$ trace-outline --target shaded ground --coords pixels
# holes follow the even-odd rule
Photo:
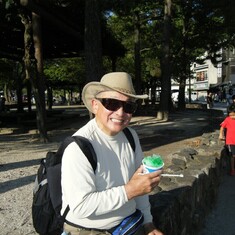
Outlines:
[[[206,220],[206,224],[205,227],[200,234],[201,235],[235,235],[235,225],[234,221],[235,215],[235,205],[234,201],[235,195],[235,178],[228,175],[224,175],[221,185],[219,189],[217,203],[215,207]]]
[[[56,118],[53,123],[54,127],[49,133],[50,138],[52,142],[46,144],[38,142],[37,136],[34,129],[26,132],[22,132],[26,128],[21,126],[20,129],[15,126],[6,128],[2,127],[0,130],[0,192],[1,196],[0,205],[0,234],[5,235],[31,235],[36,234],[32,226],[31,213],[32,193],[34,181],[40,159],[45,156],[46,152],[50,150],[56,150],[60,142],[67,136],[72,134],[89,119],[82,117],[78,118],[79,114],[83,114],[84,110],[70,109],[64,114],[66,118]],[[209,132],[218,129],[221,118],[218,112],[214,111],[192,110],[188,110],[184,112],[177,112],[171,115],[168,122],[158,122],[154,116],[141,116],[133,117],[131,126],[138,132],[145,155],[152,153],[158,153],[165,156],[175,151],[183,146],[187,146],[190,141],[202,135],[202,133]]]

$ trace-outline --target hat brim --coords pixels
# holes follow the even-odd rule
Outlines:
[[[90,82],[83,88],[82,95],[82,99],[84,104],[90,112],[94,112],[92,110],[92,106],[91,102],[95,97],[98,93],[106,91],[116,91],[129,97],[136,99],[144,99],[148,98],[148,95],[146,94],[142,95],[138,95],[127,93],[124,92],[114,88],[104,85],[99,82]]]

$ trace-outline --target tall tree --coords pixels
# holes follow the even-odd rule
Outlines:
[[[46,88],[43,73],[43,64],[42,45],[41,24],[40,20],[40,16],[32,12],[32,24],[33,42],[35,54],[34,54],[36,61],[36,69],[35,78],[31,78],[31,82],[33,86],[33,91],[36,103],[37,113],[37,125],[39,130],[40,136],[41,139],[45,142],[49,141],[48,140],[46,121],[46,117],[45,96],[45,92]]]
[[[160,106],[157,114],[157,118],[161,120],[168,120],[170,106],[171,96],[171,55],[170,50],[171,28],[171,17],[172,19],[171,11],[171,4],[172,6],[171,0],[165,0],[164,15],[163,39],[162,42],[163,42],[162,47],[161,66],[162,68],[161,85]]]
[[[158,62],[152,62],[157,60],[158,61],[158,57],[156,52],[157,44],[153,42],[154,34],[153,36],[154,24],[158,16],[157,7],[158,9],[158,3],[151,1],[146,1],[132,0],[130,1],[121,2],[119,1],[112,1],[112,8],[113,12],[108,19],[108,24],[114,33],[115,36],[120,39],[127,49],[126,57],[119,61],[118,69],[124,69],[133,75],[134,79],[134,83],[137,93],[141,93],[146,92],[144,85],[146,84],[148,79],[153,76],[152,73],[153,70],[157,70],[155,66]],[[160,74],[156,72],[157,76]],[[160,38],[157,35],[156,38]]]
[[[185,96],[186,80],[191,78],[191,74],[190,67],[193,62],[197,62],[203,63],[203,59],[210,59],[214,64],[218,63],[217,57],[222,56],[217,53],[220,49],[228,46],[234,44],[234,32],[232,33],[231,26],[228,22],[233,22],[234,18],[228,10],[227,1],[204,1],[200,0],[194,1],[195,0],[186,1],[180,0],[174,2],[173,9],[173,16],[172,53],[173,54],[172,61],[173,68],[172,73],[173,78],[179,82],[179,110],[185,110]],[[234,9],[235,5],[232,1],[229,5],[229,9]],[[207,52],[207,56],[201,59],[205,52]],[[189,90],[189,98],[190,96],[191,89]],[[228,16],[230,16],[230,20],[228,21]]]
[[[86,0],[85,3],[85,29],[84,33],[85,53],[85,60],[86,74],[86,78],[87,82],[94,81],[99,81],[102,75],[103,75],[102,52],[101,29],[99,2],[98,0]]]
[[[135,69],[136,87],[136,91],[139,95],[141,92],[141,63],[140,46],[140,39],[141,41],[140,33],[141,35],[140,28],[140,15],[139,11],[135,11],[134,14],[134,55],[135,61],[134,59],[135,65]]]
[[[43,69],[42,64],[42,50],[41,46],[40,25],[39,19],[37,15],[28,11],[27,12],[24,8],[20,8],[19,15],[21,17],[21,21],[25,28],[24,37],[25,53],[24,57],[25,75],[27,80],[29,80],[32,86],[35,98],[36,104],[36,118],[38,130],[39,130],[40,140],[44,142],[48,142],[48,139],[46,125],[46,121],[45,98],[45,87],[43,81],[42,73]],[[32,51],[34,47],[35,54],[33,56]]]

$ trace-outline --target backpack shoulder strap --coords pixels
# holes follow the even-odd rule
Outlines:
[[[80,136],[70,136],[66,138],[65,139],[60,146],[56,154],[58,157],[59,155],[58,161],[62,162],[61,161],[61,159],[63,155],[63,153],[66,148],[70,143],[75,142],[80,148],[84,154],[87,158],[91,165],[94,171],[95,172],[97,165],[97,159],[96,154],[91,143],[90,142],[87,138]]]
[[[71,136],[67,137],[66,137],[60,145],[56,153],[57,158],[59,155],[60,161],[60,163],[64,152],[64,151],[69,144],[75,141],[74,140]]]
[[[96,171],[97,165],[97,157],[93,147],[89,140],[87,138],[80,136],[73,136],[71,137],[67,137],[63,143],[61,149],[62,152],[68,145],[69,144],[73,142],[76,142],[81,149],[85,156],[86,156],[92,167],[94,172]],[[63,221],[65,221],[66,216],[70,210],[69,205],[68,205],[65,210],[62,216]]]
[[[135,152],[135,146],[136,148],[134,138],[131,132],[128,127],[127,127],[123,129],[123,131],[129,142],[134,152]]]
[[[80,136],[72,136],[72,139],[76,142],[83,152],[85,156],[86,156],[92,167],[95,173],[97,166],[97,157],[93,147],[89,140],[87,138]]]

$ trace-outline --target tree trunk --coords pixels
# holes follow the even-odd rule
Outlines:
[[[20,14],[20,15],[22,23],[23,23],[25,28],[24,37],[25,52],[24,59],[25,69],[25,73],[26,79],[29,79],[32,85],[32,86],[34,93],[36,104],[36,110],[37,114],[36,119],[41,141],[47,142],[48,140],[47,132],[45,126],[46,120],[45,115],[46,117],[45,106],[45,98],[43,86],[38,74],[42,71],[41,65],[41,58],[37,56],[39,59],[38,63],[35,67],[35,62],[31,59],[31,55],[30,53],[33,42],[32,34],[33,30],[32,22],[29,16],[23,13]],[[37,46],[36,45],[35,51],[35,55],[37,54],[36,51],[38,52],[37,38],[38,36],[36,31],[34,33],[34,40]],[[34,30],[37,30],[37,29],[34,28]],[[39,70],[39,73],[36,71]]]
[[[185,103],[185,90],[186,82],[186,78],[185,76],[181,76],[180,78],[179,89],[178,106],[178,109],[182,111],[184,111],[186,106]]]
[[[154,104],[155,106],[156,102],[156,89],[157,85],[156,87],[156,82],[155,78],[151,77],[150,79],[151,91],[151,97],[149,97],[151,100],[151,104]]]
[[[36,64],[36,74],[35,78],[31,77],[31,79],[33,86],[32,86],[36,104],[37,122],[38,130],[39,128],[40,139],[45,142],[48,142],[48,138],[46,124],[46,109],[45,96],[45,92],[46,88],[43,76],[43,62],[42,47],[41,26],[40,16],[32,12],[32,26],[33,38],[35,54]]]
[[[32,91],[31,87],[32,89],[31,85],[30,80],[26,80],[26,84],[27,94],[27,102],[28,112],[31,112],[32,110],[32,105],[31,101],[32,95]]]
[[[115,57],[111,57],[112,69],[113,72],[116,72],[116,67],[117,57],[113,56]]]
[[[25,52],[23,60],[24,61],[25,73],[26,82],[27,84],[30,79],[30,78],[33,74],[32,70],[31,59],[30,51],[32,46],[32,39],[31,35],[32,29],[32,23],[30,18],[28,15],[24,15],[23,12],[21,15],[20,13],[21,21],[24,25],[25,29],[24,34],[24,42]],[[28,92],[28,89],[27,90]]]
[[[22,82],[23,84],[22,79],[22,75],[23,71],[19,72],[21,65],[20,67],[19,63],[16,63],[16,82],[17,80],[16,84],[16,88],[17,102],[17,112],[22,113],[23,111],[22,93],[22,86],[23,88]],[[23,65],[22,67],[24,67]]]
[[[179,89],[178,106],[178,110],[183,111],[184,111],[186,107],[185,100],[185,91],[187,75],[188,74],[187,67],[189,63],[188,63],[186,50],[187,44],[186,42],[188,41],[186,37],[187,36],[184,36],[183,41],[182,62],[182,70],[179,83]],[[183,35],[187,35],[186,30],[186,24],[184,19],[183,21],[183,29],[182,33]]]
[[[53,91],[52,87],[48,85],[47,88],[47,104],[48,110],[52,110],[53,102]]]
[[[87,82],[94,81],[99,81],[103,75],[102,54],[101,28],[100,21],[100,13],[98,5],[98,0],[86,0],[85,3],[85,34],[84,38],[85,48],[85,60],[86,76],[86,80]]]
[[[86,0],[85,3],[85,31],[84,35],[85,51],[85,62],[86,76],[86,80],[87,82],[94,81],[99,81],[101,78],[103,74],[102,51],[101,27],[100,20],[100,12],[98,4],[98,0]],[[90,118],[91,120],[94,116],[90,111]]]
[[[171,13],[171,0],[165,0],[164,21],[163,41],[162,52],[161,64],[162,68],[161,87],[160,101],[160,105],[159,110],[157,114],[157,118],[160,120],[164,120],[167,121],[169,117],[169,113],[171,101],[171,72],[170,51],[170,43]]]
[[[135,65],[135,83],[136,93],[139,94],[141,93],[141,65],[140,48],[140,24],[139,13],[137,12],[135,12],[135,24],[134,41],[134,47]]]

